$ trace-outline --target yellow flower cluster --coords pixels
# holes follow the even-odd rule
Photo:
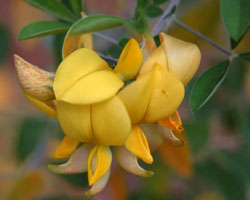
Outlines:
[[[183,131],[177,110],[184,97],[184,85],[188,83],[195,73],[200,63],[200,52],[196,45],[181,41],[165,34],[160,34],[161,45],[145,57],[136,40],[130,39],[121,54],[117,64],[113,70],[92,48],[92,38],[90,34],[79,36],[66,36],[63,51],[63,59],[55,74],[46,72],[16,56],[15,57],[17,71],[26,97],[39,109],[50,116],[58,120],[65,134],[63,141],[55,153],[56,158],[70,158],[68,162],[60,166],[52,165],[48,166],[57,173],[73,173],[88,172],[89,185],[93,187],[85,195],[90,196],[94,195],[102,190],[108,181],[112,159],[112,154],[110,146],[114,146],[114,151],[118,161],[124,169],[136,175],[147,177],[154,173],[142,169],[137,162],[137,157],[150,165],[153,161],[148,142],[141,127],[142,124],[158,124],[177,133]],[[125,81],[130,81],[130,84],[125,84]]]

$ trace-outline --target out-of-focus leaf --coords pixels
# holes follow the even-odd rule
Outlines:
[[[76,34],[80,34],[92,32],[100,31],[117,27],[124,25],[128,21],[125,19],[117,16],[105,15],[92,15],[81,19],[73,25],[71,29],[70,34],[74,35]]]
[[[129,39],[130,38],[122,38],[119,42],[119,44],[123,49],[127,43],[128,43]]]
[[[18,38],[19,40],[23,40],[32,38],[44,36],[54,34],[65,32],[69,29],[70,25],[68,24],[63,23],[54,21],[40,21],[28,25],[23,28],[20,32]]]
[[[168,0],[153,0],[154,4],[158,5],[168,2]]]
[[[185,122],[184,124],[184,128],[187,136],[189,140],[190,145],[193,152],[193,153],[197,153],[205,146],[207,141],[209,137],[209,128],[207,123],[204,119],[203,121],[199,120],[192,120],[194,121]]]
[[[53,50],[55,58],[55,63],[56,69],[55,67],[55,71],[62,60],[62,49],[65,36],[66,33],[63,33],[61,34],[54,35],[53,40]]]
[[[8,54],[8,52],[10,48],[10,42],[9,33],[6,27],[5,27],[1,25],[0,26],[0,65],[5,61],[6,57]]]
[[[197,176],[203,178],[203,184],[204,182],[207,188],[209,185],[218,192],[222,193],[225,197],[228,200],[237,200],[239,199],[244,200],[246,199],[245,192],[245,185],[236,176],[226,169],[223,168],[217,164],[211,161],[208,161],[199,165],[198,165],[195,171]]]
[[[77,16],[81,16],[81,14],[80,14],[82,11],[82,0],[69,0],[70,3],[72,8]]]
[[[231,66],[229,70],[228,71],[227,75],[223,84],[222,87],[227,90],[227,91],[231,93],[233,92],[236,94],[241,92],[243,88],[245,71],[246,71],[243,63],[241,59],[237,58],[236,58],[234,59],[233,59],[230,65]]]
[[[137,0],[137,7],[141,8],[145,8],[150,2],[150,0]]]
[[[248,0],[220,0],[221,6],[221,13],[222,17],[226,30],[230,37],[237,41],[238,40],[239,40],[249,27],[250,15],[250,1]]]
[[[79,174],[60,174],[60,176],[68,182],[76,187],[77,187],[81,188],[86,187],[88,186],[87,173],[83,173]]]
[[[46,129],[46,122],[42,121],[38,118],[27,118],[23,120],[18,130],[17,134],[16,147],[16,151],[17,159],[20,161],[22,161],[34,151],[40,140],[43,136]]]
[[[162,9],[153,4],[148,5],[145,9],[145,13],[147,16],[152,18],[157,17],[161,15],[162,15],[163,11]]]
[[[219,87],[225,78],[228,70],[229,62],[230,61],[225,61],[211,67],[206,71],[202,73],[198,79],[195,82],[191,92],[190,101],[190,107],[193,113],[199,109],[212,97]]]
[[[70,22],[74,22],[76,19],[74,15],[61,3],[57,0],[25,0],[25,1],[33,6],[38,8],[43,11],[44,11],[60,19]]]
[[[246,52],[248,53],[243,53],[239,55],[239,57],[245,60],[250,62],[250,52]]]

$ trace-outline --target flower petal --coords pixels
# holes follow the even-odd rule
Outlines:
[[[84,34],[80,35],[70,35],[71,28],[70,28],[67,33],[64,40],[63,44],[62,53],[62,57],[63,59],[67,57],[69,55],[74,51],[81,48],[86,48],[93,49],[93,38],[91,33]]]
[[[146,137],[148,141],[151,153],[152,152],[154,152],[162,145],[163,141],[164,138],[163,138],[162,134],[160,134],[158,129],[157,124],[153,123],[155,124],[140,124],[140,126]]]
[[[162,133],[163,137],[164,136],[166,143],[167,143],[174,146],[182,146],[184,145],[184,141],[180,139],[176,136],[174,131],[171,129],[166,128],[162,126],[158,125],[159,132]]]
[[[199,48],[194,44],[182,41],[163,33],[160,33],[160,38],[161,42],[164,47],[167,58],[169,72],[175,75],[178,79],[182,81],[183,84],[187,84],[194,75],[198,68],[200,63],[201,55]]]
[[[137,157],[131,153],[125,148],[122,146],[118,146],[120,147],[115,147],[115,153],[117,160],[122,168],[130,173],[131,173],[138,176],[145,177],[151,177],[154,173],[151,171],[144,170],[144,169],[140,167],[137,161]]]
[[[58,119],[61,126],[65,134],[66,135],[74,140],[88,143],[93,141],[93,137],[91,127],[90,106],[88,105],[77,105],[69,104],[64,102],[58,101],[57,104]]]
[[[155,69],[144,75],[139,77],[137,80],[128,85],[119,92],[118,95],[121,99],[125,105],[131,118],[132,123],[135,124],[142,122],[143,119],[148,107],[152,93],[156,76],[156,74]]]
[[[118,75],[111,71],[107,70],[102,70],[87,75],[79,80],[69,88],[67,90],[62,96],[58,97],[58,100],[64,101],[69,103],[78,104],[91,104],[100,102],[105,100],[111,97],[117,93],[118,91],[124,84],[121,80]]]
[[[89,155],[88,162],[88,175],[89,185],[91,186],[95,183],[106,174],[109,169],[111,165],[112,157],[112,153],[109,147],[101,145],[96,145],[91,151]]]
[[[101,177],[98,181],[94,183],[90,190],[85,193],[85,195],[88,199],[89,198],[101,192],[104,188],[108,182],[110,175],[110,170],[111,172],[110,167],[107,172],[106,172],[104,176]]]
[[[52,89],[53,81],[54,74],[41,69],[39,67],[35,66],[16,55],[14,55],[15,65],[19,80],[25,93],[32,97],[41,101],[47,101],[55,99],[55,97],[54,93]]]
[[[149,123],[153,123],[170,115],[174,113],[177,109],[181,103],[184,97],[184,85],[174,76],[161,66],[157,64],[155,64],[156,74],[156,80],[154,84],[154,88],[152,94],[149,105],[148,104],[147,112],[144,118],[144,122]]]
[[[155,64],[157,63],[167,69],[167,58],[165,54],[164,48],[165,47],[161,46],[157,48],[156,48],[144,62],[139,74],[140,76],[152,70],[153,70]]]
[[[97,104],[93,104],[91,108],[92,127],[96,142],[100,144],[109,146],[118,145],[123,145],[125,142],[131,130],[131,125],[130,118],[126,109],[119,97],[115,96],[114,97],[106,101]]]
[[[142,62],[143,56],[142,58],[142,53],[139,46],[138,42],[134,39],[133,38],[129,40],[129,41],[125,46],[120,56],[117,64],[114,70],[117,73],[121,76],[123,81],[128,80],[134,79],[138,72],[139,72]]]
[[[177,133],[182,133],[184,130],[184,128],[183,128],[181,119],[179,114],[176,110],[176,112],[170,116],[163,119],[158,122],[160,125],[173,130],[174,131],[179,132]]]
[[[150,164],[153,162],[153,158],[150,152],[150,150],[148,144],[147,139],[142,131],[139,126],[134,126],[132,129],[131,133],[130,133],[128,138],[126,141],[125,146],[131,153],[135,155],[141,159],[145,162],[149,164]]]
[[[42,101],[36,99],[30,96],[24,92],[25,97],[37,108],[42,112],[55,119],[57,119],[57,113],[56,109],[51,106],[49,105],[51,104],[48,104]]]
[[[80,142],[71,139],[67,136],[66,135],[63,139],[63,140],[60,145],[56,150],[54,156],[56,158],[66,158],[71,156],[74,152],[79,143]]]
[[[91,149],[93,146],[89,144],[85,144],[81,146],[80,146],[66,163],[59,165],[48,165],[49,169],[56,173],[65,174],[71,174],[82,173],[87,171],[87,165],[89,153]]]
[[[185,142],[183,146],[174,146],[167,143],[167,142],[163,144],[161,148],[159,150],[160,155],[167,165],[177,172],[181,175],[185,177],[190,177],[193,173],[193,160],[192,156],[187,140],[185,139],[183,134],[179,135],[178,135],[180,140],[185,140]]]
[[[59,66],[55,75],[55,77],[53,87],[55,94],[57,99],[61,97],[69,88],[80,80],[80,79],[89,74],[100,70],[109,69],[108,65],[104,60],[99,57],[99,55],[92,50],[86,48],[82,48],[75,51],[65,58]]]

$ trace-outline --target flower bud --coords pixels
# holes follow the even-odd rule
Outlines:
[[[52,88],[53,84],[53,80],[54,74],[41,69],[36,66],[35,66],[16,55],[14,55],[15,63],[15,65],[19,80],[25,93],[34,98],[41,101],[47,101],[52,100],[55,98],[54,93]]]

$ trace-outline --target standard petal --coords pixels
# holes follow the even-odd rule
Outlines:
[[[93,141],[93,137],[91,127],[91,126],[90,105],[77,105],[69,104],[64,102],[58,101],[57,104],[58,119],[61,126],[65,134],[66,135],[73,139],[77,141],[89,143]]]
[[[105,100],[111,97],[117,93],[120,88],[124,85],[124,82],[122,82],[118,75],[112,71],[106,70],[102,70],[87,75],[79,80],[69,88],[66,90],[62,96],[58,97],[58,101],[59,100],[74,104],[91,104],[100,102]]]
[[[154,173],[151,171],[144,170],[144,169],[139,166],[137,159],[137,157],[128,151],[125,147],[121,146],[117,147],[115,147],[115,153],[117,160],[122,168],[128,172],[138,176],[145,177],[151,177]]]
[[[152,93],[156,76],[156,72],[157,71],[153,70],[140,77],[137,80],[128,85],[119,92],[118,95],[121,99],[125,105],[131,118],[132,123],[135,124],[140,123],[143,119],[148,107]]]
[[[114,70],[117,73],[122,77],[122,80],[130,80],[135,78],[140,69],[142,62],[143,57],[138,43],[135,39],[131,38],[124,48],[120,56],[117,64]]]
[[[170,73],[163,67],[157,64],[155,64],[156,74],[156,79],[151,97],[150,102],[147,109],[147,112],[144,118],[144,122],[149,123],[153,123],[170,115],[174,113],[180,105],[184,97],[184,85],[174,76]]]
[[[140,76],[152,70],[153,70],[155,64],[157,63],[167,69],[167,58],[165,53],[164,48],[165,47],[161,46],[157,48],[148,56],[148,57],[143,64],[142,68],[141,69],[139,75]]]
[[[55,108],[55,107],[50,106],[50,104],[48,104],[42,101],[36,99],[28,95],[24,92],[25,97],[37,108],[42,112],[55,119],[57,119],[57,112]]]
[[[108,64],[102,59],[101,59],[99,55],[92,50],[86,48],[82,48],[75,51],[65,58],[59,66],[55,75],[54,83],[53,84],[53,88],[57,99],[61,97],[65,92],[82,78],[87,75],[89,74],[100,70],[109,69]]]
[[[89,153],[93,146],[93,145],[88,144],[84,144],[75,151],[75,152],[66,163],[59,165],[48,165],[49,169],[56,173],[65,174],[73,174],[87,172],[87,165]]]
[[[88,177],[89,185],[91,186],[99,180],[106,174],[109,169],[111,165],[112,157],[112,153],[109,147],[101,145],[96,145],[91,151],[88,158]]]
[[[174,146],[167,143],[164,143],[159,150],[160,155],[167,165],[181,175],[185,177],[190,177],[193,173],[193,160],[191,152],[187,141],[182,134],[178,136],[180,140],[185,140],[185,142],[183,146]]]
[[[70,139],[68,136],[65,136],[63,139],[63,140],[59,146],[56,150],[54,156],[56,158],[66,158],[71,156],[74,152],[79,143],[78,141]]]
[[[55,97],[54,93],[52,89],[53,81],[54,74],[41,69],[39,67],[35,66],[16,55],[14,55],[15,65],[19,80],[25,93],[32,97],[41,101],[47,101],[55,99]]]
[[[163,33],[160,33],[160,38],[161,42],[164,47],[167,58],[169,72],[175,75],[178,79],[182,81],[183,84],[187,84],[194,75],[198,68],[200,63],[201,55],[199,48],[194,44],[182,41]]]
[[[134,126],[132,129],[131,133],[130,133],[128,138],[126,141],[125,146],[130,152],[138,157],[148,164],[152,164],[153,160],[153,158],[150,152],[147,139],[139,126]]]
[[[114,97],[108,100],[101,103],[95,104],[92,105],[91,109],[91,113],[92,127],[96,142],[100,144],[109,146],[118,145],[123,145],[125,142],[131,130],[131,123],[130,118],[126,109],[119,97],[115,96]]]
[[[91,33],[79,35],[70,35],[71,28],[70,28],[67,33],[64,40],[63,44],[62,53],[62,57],[63,59],[67,57],[69,55],[74,51],[81,48],[86,48],[93,49],[93,38]]]
[[[104,188],[108,182],[110,175],[110,170],[111,172],[110,167],[109,169],[104,176],[103,176],[96,182],[94,184],[89,191],[86,192],[85,195],[88,199],[89,198],[101,192]]]

